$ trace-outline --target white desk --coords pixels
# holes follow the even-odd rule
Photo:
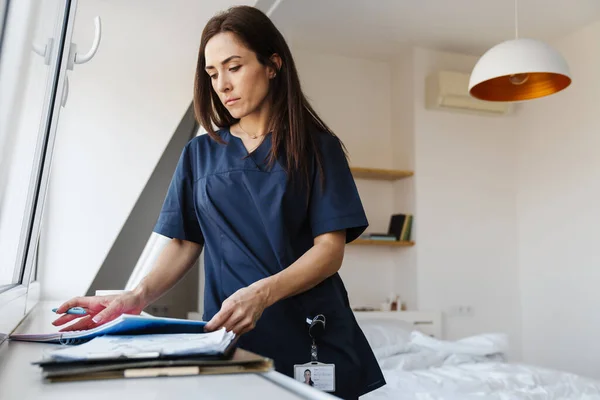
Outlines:
[[[122,379],[57,383],[48,383],[41,378],[41,368],[30,363],[41,359],[44,351],[61,345],[20,342],[14,342],[7,340],[0,347],[0,400],[29,400],[33,399],[56,400],[96,400],[139,399],[150,400],[167,398],[173,400],[179,399],[200,398],[207,400],[217,399],[221,400],[247,398],[287,400],[298,399],[332,400],[337,398],[296,381],[275,371],[261,374],[210,375],[204,376]],[[18,328],[18,332],[47,332],[55,329],[50,322],[57,317],[49,311],[55,304],[40,303]]]

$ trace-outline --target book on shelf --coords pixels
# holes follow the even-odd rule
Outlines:
[[[395,236],[396,240],[403,241],[410,241],[412,236],[413,214],[395,214],[391,216],[388,229],[388,233]]]
[[[412,236],[413,214],[395,214],[390,217],[388,229],[386,233],[381,232],[365,233],[360,238],[365,240],[388,241],[410,241]]]

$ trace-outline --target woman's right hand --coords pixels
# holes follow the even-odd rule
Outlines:
[[[72,307],[81,307],[87,310],[87,315],[64,314],[53,322],[53,325],[59,326],[77,319],[78,321],[60,330],[62,332],[67,331],[91,329],[108,322],[118,317],[123,314],[140,314],[147,305],[146,302],[141,295],[133,292],[126,292],[116,295],[100,296],[76,297],[64,303],[57,309],[56,313],[60,314],[65,312]]]

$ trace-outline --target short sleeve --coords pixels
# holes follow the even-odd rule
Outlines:
[[[171,181],[161,210],[156,224],[154,228],[154,232],[170,238],[174,238],[204,244],[204,240],[195,210],[194,193],[194,183],[190,158],[189,143],[182,152]]]
[[[315,170],[309,209],[309,214],[313,237],[329,232],[346,229],[346,244],[359,237],[368,226],[368,221],[353,177],[340,142],[338,138],[324,134],[319,139],[322,161],[324,181],[324,187],[321,186],[321,173],[316,166]]]

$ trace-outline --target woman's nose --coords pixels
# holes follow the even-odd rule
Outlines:
[[[224,78],[219,78],[218,85],[218,89],[219,91],[224,93],[230,91],[231,89],[231,85],[229,80]]]

